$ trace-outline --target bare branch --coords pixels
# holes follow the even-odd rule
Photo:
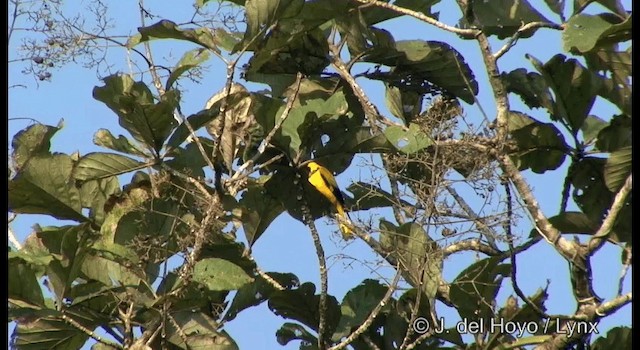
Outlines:
[[[497,157],[501,164],[502,168],[506,175],[514,185],[533,219],[535,227],[545,240],[554,246],[561,255],[572,262],[577,252],[577,248],[573,243],[562,237],[560,233],[549,221],[542,211],[528,184],[522,175],[513,163],[511,159],[508,155],[501,155]]]
[[[498,59],[514,46],[517,41],[522,34],[530,30],[541,28],[549,28],[558,30],[562,30],[562,26],[554,23],[544,22],[528,22],[530,23],[523,24],[508,40],[503,47],[493,54],[494,59]]]
[[[432,18],[422,13],[388,3],[376,0],[355,0],[361,3],[389,9],[398,13],[410,16],[444,30],[450,32],[457,34],[468,39],[474,38],[480,31],[477,29],[464,29],[447,25]]]
[[[303,214],[303,222],[309,227],[315,248],[319,264],[319,268],[321,284],[321,288],[319,302],[319,313],[318,336],[318,346],[319,350],[325,350],[327,345],[325,338],[328,334],[326,334],[326,321],[327,307],[328,285],[328,277],[325,253],[319,235],[309,208],[303,194],[301,207]],[[303,193],[303,189],[301,185],[298,186],[300,193]]]
[[[475,251],[483,253],[489,256],[497,256],[503,253],[502,252],[493,248],[489,245],[485,244],[479,240],[475,239],[468,240],[464,240],[459,242],[454,243],[443,248],[444,257],[458,252],[465,251]]]
[[[474,223],[478,228],[489,244],[490,248],[494,251],[499,250],[494,239],[498,236],[497,232],[489,227],[474,211],[467,203],[462,196],[459,195],[455,189],[451,186],[446,186],[447,191],[451,194],[456,201],[469,217],[473,218]]]
[[[613,226],[617,219],[620,212],[623,208],[627,197],[630,193],[632,188],[632,174],[629,174],[622,188],[617,193],[606,217],[603,221],[601,226],[595,234],[590,239],[587,245],[587,251],[590,255],[596,252],[604,243],[607,237],[612,231]]]
[[[624,259],[622,268],[618,284],[618,295],[622,295],[622,292],[625,278],[632,261],[632,250],[630,246],[628,246],[623,248],[623,252],[627,255],[623,255]]]

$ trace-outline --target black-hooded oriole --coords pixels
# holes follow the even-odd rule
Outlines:
[[[350,222],[348,215],[344,207],[344,200],[333,174],[328,169],[313,161],[309,161],[306,165],[309,172],[308,175],[308,182],[334,206],[337,212],[339,227],[342,233],[344,239],[348,239],[352,237],[353,231],[345,224]]]

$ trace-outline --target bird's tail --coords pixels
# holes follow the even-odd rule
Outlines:
[[[347,225],[352,223],[348,214],[341,205],[338,205],[337,207],[339,226],[341,232],[344,239],[347,240],[353,238],[353,230]]]

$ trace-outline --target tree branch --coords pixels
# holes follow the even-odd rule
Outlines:
[[[470,239],[454,243],[443,248],[443,253],[445,257],[458,252],[465,251],[475,251],[483,253],[489,256],[498,256],[503,253],[484,243],[477,239]]]
[[[562,26],[554,23],[544,22],[528,22],[530,23],[523,24],[508,40],[503,47],[493,54],[494,59],[497,60],[509,50],[516,42],[523,33],[529,30],[541,28],[549,28],[553,29],[562,30]]]
[[[467,39],[473,39],[480,31],[476,29],[464,29],[447,25],[432,18],[422,13],[388,3],[376,0],[355,0],[361,3],[368,5],[372,5],[388,9],[398,13],[410,16],[444,30],[450,32],[457,34]]]
[[[606,217],[603,221],[601,226],[595,234],[590,239],[587,245],[587,254],[592,255],[605,243],[606,239],[612,231],[612,229],[617,219],[620,212],[623,208],[627,197],[630,193],[632,188],[632,174],[629,174],[622,188],[617,193]]]
[[[319,264],[321,287],[319,302],[319,313],[318,336],[318,349],[323,350],[327,348],[325,337],[326,329],[327,300],[328,292],[328,279],[326,259],[319,235],[309,208],[304,197],[303,187],[298,185],[300,193],[303,193],[301,207],[303,214],[303,222],[309,227],[315,248]]]

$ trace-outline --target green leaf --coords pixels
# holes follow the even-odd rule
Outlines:
[[[631,39],[631,15],[626,20],[621,21],[620,17],[610,13],[604,13],[596,15],[590,15],[581,13],[570,17],[562,33],[563,47],[565,51],[584,53],[592,50],[597,46],[602,46],[604,42],[608,44],[612,42],[619,42],[626,41]]]
[[[277,315],[288,319],[292,319],[300,322],[316,331],[318,330],[319,318],[319,300],[320,296],[315,294],[315,287],[312,283],[308,282],[301,285],[298,289],[275,291],[269,299],[268,305],[269,309]],[[340,318],[340,309],[337,301],[334,296],[328,295],[327,300],[327,311],[325,315],[326,327],[327,334],[333,334],[336,328]]]
[[[583,142],[588,145],[589,144],[596,140],[599,133],[607,124],[604,120],[596,116],[590,115],[586,118],[581,130],[583,134]]]
[[[245,33],[244,42],[247,43],[260,33],[261,30],[267,28],[280,19],[294,17],[298,15],[304,5],[304,0],[288,0],[272,1],[250,0],[246,0],[245,5],[247,24],[247,29]]]
[[[535,72],[528,72],[523,68],[519,68],[507,73],[502,73],[501,76],[505,83],[507,91],[518,95],[529,108],[536,108],[543,107],[550,111],[553,111],[553,98],[543,77],[539,74]]]
[[[600,225],[607,214],[613,201],[615,194],[610,191],[607,187],[605,181],[604,169],[608,159],[592,157],[585,157],[575,164],[571,175],[573,190],[573,199],[578,206],[588,217],[593,222]],[[613,233],[610,237],[616,241],[627,242],[631,240],[632,227],[631,229],[632,213],[631,198],[629,197],[623,207],[613,227]]]
[[[550,223],[563,234],[592,234],[596,232],[599,227],[591,221],[584,213],[578,212],[565,212],[549,218]],[[535,230],[537,235],[537,230],[533,229],[531,233]]]
[[[533,172],[541,174],[549,170],[555,170],[563,163],[569,148],[559,130],[552,123],[542,123],[524,114],[517,112],[511,112],[509,116],[508,123],[509,130],[512,136],[516,140],[519,150],[511,154],[520,170],[530,168]]]
[[[209,51],[203,48],[197,48],[186,52],[178,62],[171,72],[168,78],[165,86],[165,90],[170,90],[175,82],[179,79],[181,75],[194,68],[197,67],[209,59],[210,55]]]
[[[592,3],[596,3],[601,5],[605,8],[621,16],[626,16],[627,14],[620,0],[573,0],[574,14],[582,12],[586,7]]]
[[[632,88],[631,84],[632,66],[631,46],[624,51],[619,51],[614,46],[610,48],[601,48],[585,54],[585,59],[589,68],[594,72],[598,72],[598,76],[601,81],[598,95],[615,104],[625,114],[632,115]],[[607,77],[609,72],[611,78]]]
[[[249,246],[253,245],[269,226],[271,222],[281,214],[284,210],[280,202],[274,198],[261,186],[251,186],[243,193],[239,202],[240,206],[239,211],[239,218],[242,223]]]
[[[351,334],[351,332],[360,326],[369,316],[373,310],[383,298],[387,291],[388,287],[381,285],[378,281],[370,279],[365,279],[361,284],[347,292],[342,302],[341,309],[341,318],[337,329],[332,338],[336,341]]]
[[[611,328],[607,333],[606,336],[597,337],[591,346],[591,350],[621,349],[619,350],[632,350],[632,330],[630,327],[622,326]]]
[[[11,345],[17,349],[26,350],[55,349],[80,349],[89,338],[88,334],[67,322],[63,320],[60,313],[56,311],[55,316],[49,316],[37,318],[27,318],[18,322],[11,337]],[[65,309],[65,315],[76,323],[92,332],[101,322],[105,322],[104,317],[96,317],[96,314],[82,311],[72,307]]]
[[[494,0],[490,1],[485,1],[469,3],[460,7],[462,12],[466,14],[460,21],[461,27],[468,27],[472,26],[480,29],[488,35],[496,35],[500,39],[504,39],[511,36],[523,25],[533,22],[552,22],[546,18],[534,8],[526,0]],[[531,36],[535,30],[531,30],[521,35],[521,38],[527,38]],[[472,23],[467,22],[469,19],[473,19]]]
[[[203,284],[210,290],[215,291],[234,290],[238,289],[244,285],[253,281],[253,278],[248,275],[241,267],[227,260],[216,258],[207,258],[197,262],[194,268],[194,273],[193,280]]]
[[[594,73],[584,67],[575,59],[568,59],[563,55],[556,55],[543,65],[536,59],[530,55],[527,55],[528,58],[544,78],[548,86],[552,89],[556,100],[551,115],[552,119],[557,120],[563,120],[568,125],[569,129],[574,135],[578,133],[589,113],[593,105],[596,96],[600,88],[600,81]]]
[[[479,261],[471,265],[461,272],[451,284],[450,293],[451,302],[456,305],[457,310],[461,317],[473,320],[485,319],[493,315],[492,305],[500,287],[503,277],[510,275],[510,265],[506,264],[500,264],[500,258],[488,258]]]
[[[78,162],[74,170],[74,177],[81,181],[105,179],[145,168],[149,164],[142,163],[126,156],[110,153],[93,152],[83,156]]]
[[[224,320],[228,322],[234,319],[238,313],[250,307],[258,305],[267,300],[276,290],[272,284],[268,282],[261,276],[257,276],[254,281],[239,288],[235,296],[224,317]],[[282,286],[289,289],[300,284],[299,280],[294,274],[288,273],[268,272],[266,275],[278,282]]]
[[[604,175],[606,186],[612,192],[617,192],[625,182],[627,178],[631,174],[632,160],[632,153],[631,146],[626,146],[611,153],[610,157],[608,158],[604,168]]]
[[[409,123],[416,116],[420,114],[422,107],[422,102],[423,96],[413,91],[407,91],[399,89],[399,88],[387,85],[385,88],[385,101],[390,112],[395,116],[403,121],[405,125]]]
[[[286,345],[293,340],[300,340],[303,342],[300,347],[300,349],[310,350],[317,347],[317,338],[312,334],[304,327],[298,324],[286,322],[276,331],[276,338],[277,342],[281,345]],[[308,346],[302,345],[307,344]]]
[[[410,124],[408,130],[400,126],[393,125],[386,128],[383,132],[388,141],[396,147],[400,151],[406,154],[413,154],[432,145],[433,141],[428,135],[421,131],[419,126],[415,124]]]
[[[219,109],[221,101],[218,101],[208,109],[202,110],[195,114],[188,117],[187,120],[189,124],[193,129],[194,132],[198,131],[203,126],[219,116],[220,109]],[[169,139],[167,145],[172,148],[177,148],[190,136],[190,132],[186,122],[182,122],[175,130]]]
[[[94,144],[120,152],[138,156],[143,157],[149,157],[142,150],[138,149],[138,147],[130,142],[125,136],[119,135],[117,139],[113,135],[109,130],[105,129],[100,129],[94,134],[94,138],[93,140]]]
[[[137,267],[138,256],[131,250],[121,245],[113,244],[101,244],[100,249],[96,249],[96,253],[85,256],[80,270],[84,278],[98,281],[107,286],[113,286],[120,285],[133,287],[137,287],[144,278],[144,273],[141,268]]]
[[[37,123],[20,131],[14,135],[11,145],[13,150],[11,159],[13,160],[16,171],[19,172],[26,162],[34,156],[50,154],[50,140],[60,128]]]
[[[170,90],[163,94],[160,102],[154,103],[154,98],[148,87],[142,82],[136,82],[128,75],[112,75],[104,78],[105,86],[93,88],[93,97],[97,100],[103,102],[118,115],[120,125],[128,131],[138,141],[145,144],[157,152],[161,149],[165,140],[173,130],[176,123],[173,113],[178,104],[179,94],[176,90]]]
[[[220,326],[218,322],[204,312],[192,312],[192,310],[180,310],[172,313],[172,317],[173,321],[167,327],[168,341],[181,349],[185,349],[204,350],[208,349],[217,350],[238,350],[239,348],[232,338],[224,330],[220,330]]]
[[[380,224],[381,234],[380,243],[385,250],[391,252],[402,265],[405,272],[404,276],[411,285],[415,287],[420,286],[420,290],[425,294],[427,298],[426,302],[433,304],[436,293],[441,280],[443,256],[436,243],[421,226],[415,223],[407,223],[398,227],[381,219]]]
[[[363,75],[371,79],[381,80],[402,90],[414,91],[421,94],[428,93],[445,92],[453,95],[470,104],[474,104],[474,97],[478,92],[478,84],[470,67],[466,62],[463,55],[446,43],[435,41],[411,40],[405,40],[395,42],[395,49],[388,49],[366,55],[362,57],[363,61],[394,67],[388,72],[374,72]]]
[[[632,138],[632,128],[631,117],[627,115],[618,115],[613,117],[609,123],[610,124],[599,131],[595,147],[604,152],[613,152],[624,147],[631,146]]]
[[[15,282],[8,284],[8,300],[9,304],[34,307],[44,307],[44,299],[42,291],[30,262],[21,257],[10,253],[8,260],[8,279]]]
[[[176,23],[168,20],[162,20],[149,26],[138,28],[139,33],[129,38],[126,44],[128,48],[132,48],[141,43],[156,39],[173,39],[189,41],[219,53],[218,44],[218,40],[213,33],[208,27],[204,26],[194,29],[180,29]]]
[[[112,195],[116,195],[121,193],[119,183],[116,177],[112,177],[103,179],[83,182],[80,188],[81,203],[83,208],[90,208],[89,217],[97,223],[102,223],[105,215],[104,210],[105,205]]]
[[[347,199],[347,207],[352,207],[352,204],[358,210],[364,210],[383,207],[390,207],[397,203],[400,200],[390,193],[374,185],[364,182],[359,181],[351,184],[346,190],[353,194],[353,199]],[[409,205],[410,204],[402,200],[403,204]]]
[[[87,220],[82,213],[80,197],[78,189],[74,187],[71,175],[73,164],[71,157],[63,154],[56,154],[51,156],[39,156],[31,158],[22,169],[9,183],[8,190],[9,210],[17,213],[50,215],[60,219],[68,219],[83,222]]]

